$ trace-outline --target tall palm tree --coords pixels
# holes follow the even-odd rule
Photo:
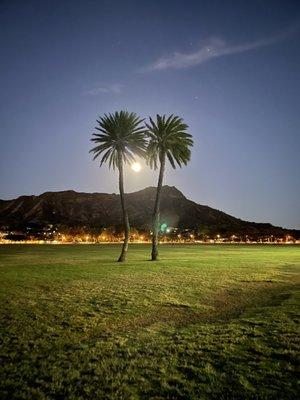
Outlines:
[[[126,208],[124,194],[124,187],[123,164],[135,161],[135,155],[144,157],[146,148],[145,129],[141,124],[144,121],[138,117],[135,113],[130,113],[126,111],[120,111],[113,114],[106,114],[98,119],[96,129],[101,133],[93,133],[92,141],[97,144],[89,151],[94,154],[94,160],[101,155],[100,168],[104,162],[108,162],[109,168],[118,169],[119,175],[119,188],[124,225],[125,236],[121,254],[118,260],[120,262],[125,261],[127,252],[130,232],[130,227],[128,215]]]
[[[150,122],[146,124],[147,131],[146,133],[149,139],[147,150],[147,159],[151,168],[157,169],[159,164],[159,176],[158,180],[155,204],[153,214],[153,225],[152,248],[151,258],[153,261],[157,260],[158,254],[158,238],[160,218],[160,204],[161,192],[166,163],[167,159],[171,165],[175,170],[176,164],[180,167],[187,164],[190,159],[191,153],[190,149],[193,145],[192,135],[187,132],[188,127],[181,118],[172,114],[167,118],[164,114],[163,116],[157,115],[154,122],[150,117]]]

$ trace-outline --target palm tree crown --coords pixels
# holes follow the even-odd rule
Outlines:
[[[190,159],[191,153],[190,149],[193,145],[192,135],[186,132],[188,127],[179,116],[170,115],[167,119],[165,115],[162,116],[158,115],[155,122],[149,117],[150,123],[146,123],[147,131],[147,135],[149,139],[147,150],[148,164],[149,162],[150,167],[156,169],[158,166],[158,161],[161,162],[162,158],[166,156],[174,170],[176,167],[176,163],[180,167],[187,164]]]
[[[126,111],[120,111],[113,114],[106,114],[97,120],[98,125],[94,128],[102,133],[94,133],[91,141],[95,142],[97,145],[89,151],[94,154],[93,160],[101,156],[100,166],[106,162],[114,169],[119,167],[119,156],[125,163],[134,161],[134,155],[143,157],[145,153],[146,141],[144,134],[145,130],[141,123],[144,121],[138,117],[135,113],[130,113]]]

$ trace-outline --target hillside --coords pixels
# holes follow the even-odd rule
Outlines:
[[[122,219],[119,195],[102,193],[80,193],[71,190],[59,192],[47,192],[38,196],[22,196],[13,200],[0,200],[0,226],[7,226],[20,229],[30,223],[36,223],[41,225],[52,224],[71,226],[102,227],[122,225]],[[187,199],[176,187],[164,186],[162,191],[161,210],[161,221],[172,227],[190,228],[197,229],[210,233],[233,234],[246,234],[254,237],[266,235],[282,236],[289,233],[296,237],[300,237],[300,231],[288,230],[268,224],[264,224],[244,221],[236,218],[216,209],[198,204]],[[137,192],[126,194],[129,215],[132,226],[141,229],[149,229],[151,225],[151,217],[156,190],[154,187],[149,187]]]

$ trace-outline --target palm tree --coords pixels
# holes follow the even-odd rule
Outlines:
[[[187,164],[190,159],[191,153],[190,149],[193,145],[192,135],[187,132],[188,127],[181,118],[172,114],[167,118],[164,114],[163,116],[157,115],[154,122],[150,117],[150,123],[146,125],[147,131],[146,133],[149,139],[147,150],[147,161],[151,168],[157,169],[159,163],[159,176],[158,180],[155,204],[153,214],[153,225],[152,248],[151,258],[153,261],[157,260],[158,254],[158,240],[160,213],[160,202],[161,192],[166,162],[168,160],[173,168],[176,169],[176,164],[180,167]]]
[[[124,242],[122,248],[121,254],[118,260],[120,262],[125,261],[128,248],[130,229],[128,214],[126,208],[124,196],[124,188],[123,165],[125,163],[133,162],[135,159],[135,155],[144,157],[146,148],[145,129],[141,124],[144,121],[138,117],[135,113],[130,113],[126,111],[120,111],[113,114],[106,114],[97,120],[98,126],[94,127],[101,133],[93,133],[92,141],[97,145],[89,151],[94,154],[94,160],[101,155],[100,168],[104,162],[108,162],[109,168],[118,169],[119,175],[119,188],[125,233]]]

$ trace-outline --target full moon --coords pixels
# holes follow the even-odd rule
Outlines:
[[[140,163],[138,162],[136,162],[131,165],[131,169],[136,172],[140,172],[141,168],[142,168]]]

